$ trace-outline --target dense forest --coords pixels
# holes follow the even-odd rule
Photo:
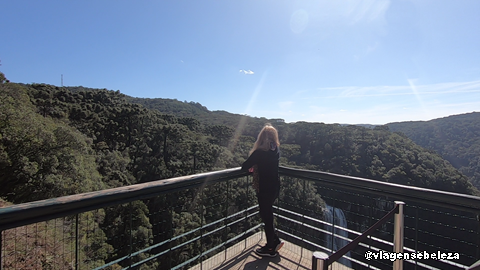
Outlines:
[[[77,87],[70,89],[41,84],[26,85],[10,83],[2,83],[2,107],[0,157],[2,192],[1,197],[15,203],[87,191],[162,179],[199,172],[239,166],[245,158],[258,132],[267,121],[278,128],[282,145],[282,165],[319,170],[404,184],[473,194],[476,190],[468,182],[466,177],[433,151],[426,151],[401,133],[391,132],[385,127],[369,128],[331,124],[299,122],[288,124],[279,119],[256,118],[222,112],[211,112],[199,104],[168,100],[145,100],[145,106],[130,102],[132,98],[115,91]],[[147,107],[163,106],[164,112]],[[231,124],[221,126],[220,121]],[[209,118],[213,124],[205,123]]]
[[[391,123],[387,126],[393,131],[402,132],[410,138],[417,144],[425,148],[436,151],[445,159],[449,161],[452,165],[469,178],[472,183],[478,188],[480,188],[480,112],[458,115],[427,121]]]
[[[385,181],[396,181],[400,183],[453,191],[452,187],[443,186],[446,182],[442,179],[441,175],[448,172],[452,173],[452,167],[446,165],[449,169],[437,172],[435,177],[423,177],[421,171],[428,167],[431,175],[436,165],[444,163],[443,158],[448,161],[463,174],[471,177],[476,172],[480,171],[480,163],[478,159],[480,134],[480,113],[466,115],[469,117],[457,116],[437,120],[431,121],[440,126],[448,127],[449,132],[438,132],[434,134],[423,134],[424,141],[420,140],[411,132],[407,132],[407,128],[400,128],[400,126],[409,126],[416,123],[415,127],[419,130],[432,130],[427,124],[424,128],[421,122],[412,122],[394,123],[383,126],[364,125],[360,126],[301,122],[287,124],[281,119],[273,119],[259,118],[229,113],[224,111],[210,111],[200,104],[192,102],[182,102],[177,100],[157,98],[152,99],[127,97],[127,100],[167,114],[179,114],[186,117],[193,117],[204,123],[213,123],[219,125],[225,125],[233,129],[238,128],[242,122],[245,125],[241,132],[247,136],[254,137],[264,123],[269,122],[280,129],[284,165],[294,166],[363,177]],[[458,158],[468,156],[469,168],[461,168],[463,163],[452,161],[454,155]],[[439,150],[432,142],[442,147],[446,144],[462,145],[463,147],[448,147],[451,153]],[[400,170],[411,179],[400,175],[394,180],[391,176],[398,173]],[[396,154],[395,160],[382,155],[387,154]],[[380,161],[388,166],[376,168],[376,164],[380,165]],[[418,163],[424,161],[429,165],[418,166]],[[455,175],[465,180],[457,171]],[[423,142],[430,137],[430,144]],[[434,178],[440,181],[432,185]],[[352,164],[351,168],[344,164]],[[421,181],[415,180],[419,178],[425,179]],[[344,142],[340,148],[340,141]],[[459,123],[460,118],[465,119]],[[449,136],[454,133],[456,137]],[[393,142],[399,139],[399,143]],[[474,182],[474,178],[469,178]]]
[[[437,152],[442,158],[450,162],[455,168],[468,177],[471,183],[478,188],[480,187],[480,113],[469,113],[471,114],[458,115],[427,121],[390,123],[382,127],[377,126],[379,129],[388,127],[390,131],[403,133],[416,144],[429,150]],[[220,125],[225,125],[235,129],[240,122],[242,118],[247,118],[249,122],[257,126],[267,122],[283,125],[283,119],[271,119],[248,117],[223,111],[210,111],[200,104],[192,102],[182,102],[177,100],[157,98],[152,99],[127,97],[127,100],[134,103],[141,104],[147,108],[158,110],[163,113],[193,117],[204,123],[212,123]],[[255,136],[255,130],[252,129],[243,131],[250,136]],[[364,124],[366,125],[357,125],[373,130],[376,126],[372,125]],[[346,128],[353,128],[346,126]]]
[[[13,204],[139,183],[208,171],[237,167],[246,159],[259,131],[265,123],[270,122],[279,130],[282,154],[281,165],[351,175],[402,184],[477,195],[479,191],[469,182],[468,178],[437,153],[421,147],[402,133],[390,131],[386,126],[370,129],[366,127],[304,122],[286,123],[281,119],[257,118],[225,112],[212,112],[198,103],[161,99],[142,99],[129,97],[117,91],[79,87],[59,87],[43,84],[23,84],[8,82],[0,72],[0,186],[0,199]],[[137,221],[134,242],[147,244],[163,240],[155,239],[164,228],[151,225],[161,222],[149,220],[148,213],[161,211],[161,207],[168,204],[186,205],[188,194],[180,196],[138,202],[133,205]],[[122,205],[100,213],[95,224],[103,232],[91,244],[99,255],[93,260],[100,261],[112,260],[122,255],[121,244],[110,239],[117,233],[110,225],[125,214],[127,210]],[[284,186],[284,192],[311,202],[309,211],[321,213],[324,203],[312,187],[308,187],[307,198],[295,189],[296,184]],[[193,213],[189,216],[173,213],[165,217],[179,229],[200,222],[200,217]],[[249,200],[253,197],[239,191],[232,196],[237,200]],[[216,187],[204,192],[205,198],[225,199],[213,196]],[[113,254],[107,252],[113,247],[120,252]],[[212,212],[211,216],[220,215]]]

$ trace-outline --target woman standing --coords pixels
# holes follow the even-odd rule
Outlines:
[[[248,170],[254,167],[254,184],[258,198],[260,215],[263,222],[267,241],[266,245],[254,251],[261,256],[275,257],[278,253],[277,251],[285,244],[279,238],[275,232],[273,212],[273,204],[279,194],[280,184],[278,170],[280,153],[279,148],[280,145],[277,130],[269,124],[266,124],[260,132],[247,160],[242,165],[242,170]]]

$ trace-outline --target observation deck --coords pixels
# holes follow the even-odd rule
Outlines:
[[[9,206],[0,209],[0,269],[259,269],[312,269],[312,252],[320,251],[329,256],[329,269],[398,269],[399,264],[405,269],[475,269],[473,265],[480,259],[480,198],[475,196],[432,190],[322,172],[280,167],[282,190],[274,208],[277,232],[286,243],[276,258],[260,258],[252,250],[264,243],[262,225],[250,175],[236,168],[168,179],[99,191]],[[399,260],[384,255],[393,251],[396,226],[390,217],[397,212],[394,201],[404,201],[403,216],[402,249],[409,256]]]
[[[212,257],[204,261],[189,269],[190,270],[201,270],[205,269],[220,270],[238,270],[263,269],[308,270],[312,268],[312,256],[313,252],[296,245],[287,241],[277,257],[269,258],[263,258],[256,254],[253,250],[264,245],[265,241],[262,237],[263,232],[259,232],[247,238],[243,241]],[[352,269],[336,262],[328,269],[335,270],[347,270]]]

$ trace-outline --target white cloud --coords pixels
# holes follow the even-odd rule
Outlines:
[[[391,122],[427,120],[475,111],[479,111],[480,105],[480,81],[457,82],[422,85],[416,80],[409,79],[404,86],[351,87],[319,88],[314,91],[309,91],[290,97],[289,102],[280,103],[280,109],[277,114],[285,117],[286,122],[306,121],[311,122],[360,124],[361,123],[378,124],[383,124]],[[293,113],[287,115],[283,109],[289,106],[292,101],[292,109]]]
[[[315,96],[309,96],[303,99],[308,99],[341,98],[381,97],[392,96],[406,96],[429,95],[435,95],[458,94],[462,93],[466,94],[471,93],[480,93],[480,81],[461,82],[432,84],[430,85],[415,85],[415,91],[412,91],[411,82],[415,82],[415,80],[407,80],[408,85],[400,86],[383,86],[361,87],[352,86],[348,87],[317,88],[317,93],[323,93],[323,95]]]
[[[246,75],[252,75],[255,73],[253,71],[249,70],[239,70],[240,73],[244,73]]]

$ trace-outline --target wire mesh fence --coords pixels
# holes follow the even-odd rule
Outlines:
[[[186,269],[220,252],[260,230],[261,222],[258,213],[257,200],[250,178],[236,169],[231,169],[227,172],[217,172],[158,183],[149,183],[82,196],[88,197],[87,201],[56,211],[64,206],[66,199],[0,209],[1,251],[1,269]],[[407,187],[397,187],[406,190],[405,195],[395,194],[382,183],[375,183],[375,187],[369,186],[357,179],[346,179],[353,184],[336,183],[315,172],[306,173],[283,170],[281,178],[282,188],[275,207],[276,226],[282,238],[312,251],[322,251],[331,254],[347,244],[394,208],[394,201],[400,200],[405,202],[404,254],[410,256],[404,260],[404,269],[464,269],[479,259],[480,227],[476,205],[462,206],[451,201],[464,201],[462,196],[443,194],[437,196],[450,196],[450,202],[432,201],[431,196],[410,196]],[[353,269],[392,269],[393,220],[386,223],[366,240],[347,253],[338,262]],[[71,197],[71,203],[76,204],[80,197]]]
[[[404,253],[400,255],[393,255],[393,237],[394,226],[393,219],[380,227],[369,238],[347,253],[339,262],[347,267],[354,269],[392,269],[394,259],[402,255],[404,269],[465,269],[479,259],[480,225],[478,218],[478,211],[469,207],[455,207],[426,199],[404,196],[363,186],[359,183],[350,186],[325,180],[321,175],[317,177],[301,175],[294,177],[290,172],[286,176],[282,176],[282,186],[296,184],[298,191],[309,197],[308,192],[318,194],[324,203],[319,210],[307,202],[293,203],[287,194],[282,193],[277,204],[277,227],[285,239],[314,251],[320,251],[332,254],[350,242],[395,207],[395,201],[402,201],[406,203],[404,210]]]
[[[71,269],[72,264],[75,260],[75,255],[73,243],[75,235],[74,228],[71,223],[71,217],[58,220],[53,220],[46,222],[42,222],[6,230],[2,232],[2,259],[3,269],[39,269],[51,267],[59,269]]]
[[[21,226],[1,230],[1,269],[186,269],[233,245],[259,230],[259,222],[256,198],[249,177],[244,176],[211,182],[201,181],[191,187],[168,189],[160,194],[126,202],[111,202],[109,206],[65,216]],[[31,223],[27,218],[20,222]]]

